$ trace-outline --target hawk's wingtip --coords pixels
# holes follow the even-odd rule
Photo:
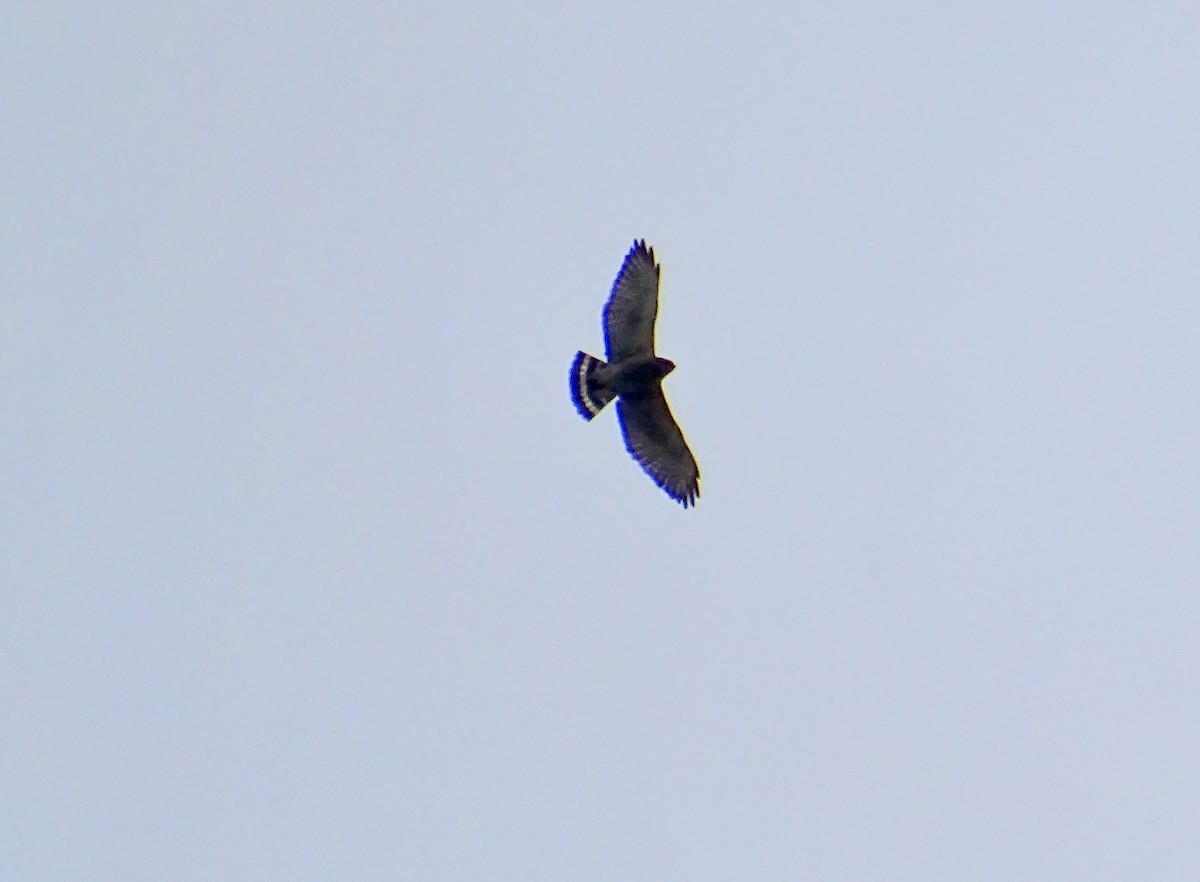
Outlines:
[[[647,246],[645,238],[634,239],[633,244],[627,257],[627,260],[635,254],[639,253],[645,256],[651,263],[656,265],[657,269],[656,259],[653,246]]]

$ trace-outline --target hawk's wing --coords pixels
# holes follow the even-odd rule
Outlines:
[[[641,240],[634,242],[614,283],[612,291],[603,313],[607,360],[611,363],[620,362],[635,356],[654,355],[654,327],[657,309],[659,278],[659,269],[652,250]]]
[[[653,480],[674,499],[686,507],[694,504],[699,494],[699,469],[679,427],[672,416],[660,385],[655,384],[650,391],[636,396],[621,396],[617,401],[618,415],[627,448],[633,457]]]

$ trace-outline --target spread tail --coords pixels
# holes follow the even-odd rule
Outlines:
[[[572,399],[577,410],[584,419],[589,421],[601,411],[615,396],[614,391],[596,381],[593,376],[596,370],[607,366],[604,361],[580,351],[576,355],[571,366],[569,380]]]

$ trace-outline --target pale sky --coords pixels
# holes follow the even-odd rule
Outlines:
[[[1200,880],[1200,160],[1200,9],[1195,3],[453,4],[16,2],[0,12],[0,519],[0,875],[11,880],[453,880],[499,882],[762,880]],[[679,365],[664,387],[703,471],[697,508],[675,506],[626,455],[611,408],[588,425],[573,412],[565,374],[575,349],[603,352],[599,313],[626,250],[644,236],[663,265],[658,351]]]

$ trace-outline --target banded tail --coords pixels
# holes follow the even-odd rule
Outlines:
[[[572,400],[577,410],[584,419],[589,421],[599,413],[616,395],[614,390],[599,383],[593,376],[597,370],[606,366],[605,362],[579,350],[572,363],[569,378]]]

